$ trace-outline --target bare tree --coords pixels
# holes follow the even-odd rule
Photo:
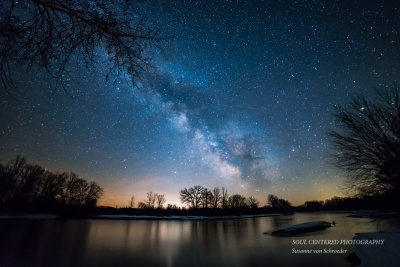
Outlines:
[[[148,208],[154,208],[156,199],[156,194],[151,191],[150,191],[146,193],[146,200],[144,202]]]
[[[227,208],[228,206],[228,192],[226,188],[224,187],[222,187],[221,205],[223,209]]]
[[[240,208],[247,207],[246,198],[244,196],[237,194],[233,194],[235,195],[230,196],[228,200],[230,208]]]
[[[218,208],[220,204],[221,197],[221,193],[219,188],[217,187],[215,187],[212,192],[212,198],[211,207],[214,208]]]
[[[251,195],[248,199],[248,205],[251,207],[249,208],[255,209],[253,208],[258,208],[259,204],[259,201],[253,197]]]
[[[0,198],[1,202],[6,202],[12,200],[16,195],[19,182],[21,175],[23,174],[27,164],[26,158],[18,155],[15,159],[10,161],[7,165],[2,168],[0,184]]]
[[[160,209],[162,209],[164,204],[165,204],[166,200],[164,194],[155,194],[155,195],[157,206]]]
[[[103,188],[102,188],[94,182],[93,181],[89,183],[89,187],[86,194],[84,205],[89,206],[96,206],[98,200],[103,194]]]
[[[287,200],[278,198],[276,195],[270,194],[269,193],[267,200],[268,198],[268,205],[273,208],[282,209],[288,208],[291,207],[291,203],[288,201]]]
[[[94,182],[88,182],[77,175],[73,173],[66,173],[58,174],[50,172],[39,166],[27,164],[24,157],[17,156],[16,159],[9,162],[6,166],[0,165],[0,202],[5,203],[13,203],[23,206],[27,204],[33,203],[42,207],[60,204],[70,206],[95,206],[98,200],[103,193],[103,189]]]
[[[207,207],[211,206],[212,200],[213,198],[212,193],[209,189],[205,188],[203,188],[201,195],[201,200],[202,208],[209,208]]]
[[[168,210],[179,210],[179,208],[175,205],[177,204],[168,204],[167,207]]]
[[[269,194],[267,198],[267,205],[271,207],[277,206],[278,200],[279,199],[276,195],[270,194]]]
[[[66,182],[64,187],[63,188],[62,199],[64,204],[74,206],[80,205],[83,201],[84,197],[84,192],[86,189],[87,185],[84,180],[80,178],[77,174],[73,173],[65,173],[66,178]]]
[[[369,195],[375,195],[390,191],[397,192],[400,190],[400,99],[399,90],[396,86],[391,88],[381,88],[376,91],[376,95],[372,101],[365,98],[354,98],[348,106],[338,108],[335,114],[337,125],[337,129],[330,131],[329,134],[337,151],[335,155],[336,165],[346,171],[348,177],[347,186],[357,194],[362,196]]]
[[[323,208],[324,206],[324,202],[322,201],[315,200],[311,201],[306,201],[303,206],[307,209],[315,210],[319,210]]]
[[[0,80],[5,88],[9,88],[12,84],[12,64],[23,64],[29,67],[34,66],[45,69],[51,73],[60,81],[66,73],[66,67],[73,62],[78,62],[92,68],[99,58],[97,53],[98,48],[105,50],[111,63],[110,73],[114,72],[125,71],[131,76],[133,81],[148,65],[150,59],[145,55],[146,49],[159,43],[160,39],[158,30],[147,27],[136,10],[132,9],[132,2],[119,0],[115,1],[95,0],[24,0],[20,1],[10,0],[0,4]]]
[[[145,209],[149,208],[146,203],[142,202],[138,202],[138,209]]]
[[[61,197],[62,192],[62,188],[65,182],[63,178],[58,174],[52,173],[48,171],[46,171],[44,178],[42,181],[42,187],[40,196],[40,200],[44,203],[54,204],[58,202],[58,201]]]
[[[193,187],[187,188],[185,188],[180,191],[180,198],[182,203],[185,204],[186,204],[191,207],[196,209],[198,208],[200,203],[201,203],[201,196],[204,189],[202,186],[198,185]]]
[[[77,206],[95,206],[98,198],[102,195],[103,189],[94,182],[89,183],[74,173],[68,173],[62,197],[66,205]]]
[[[130,208],[134,208],[134,203],[135,199],[134,195],[132,195],[129,201],[129,206]]]

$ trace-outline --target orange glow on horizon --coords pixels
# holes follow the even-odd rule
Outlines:
[[[247,197],[253,196],[260,202],[260,206],[264,206],[266,203],[268,194],[273,194],[285,199],[292,203],[292,205],[297,206],[304,204],[305,201],[310,201],[314,200],[323,201],[331,198],[335,196],[342,197],[345,195],[339,190],[338,184],[333,182],[327,182],[323,181],[320,185],[312,182],[288,186],[284,190],[279,186],[272,187],[260,192],[248,193],[229,191],[227,192],[231,195],[237,193],[241,194]],[[166,199],[165,207],[169,204],[174,204],[180,207],[186,206],[181,203],[179,196],[179,190],[185,186],[168,191],[156,190],[146,190],[143,188],[138,188],[130,190],[130,187],[114,188],[109,188],[105,187],[104,194],[97,204],[100,206],[108,206],[121,208],[122,207],[128,207],[132,194],[135,199],[134,207],[137,207],[138,202],[144,201],[146,198],[146,193],[149,191],[165,195]]]

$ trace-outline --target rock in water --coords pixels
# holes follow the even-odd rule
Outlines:
[[[308,222],[291,226],[286,228],[277,230],[272,232],[271,234],[273,235],[280,236],[285,236],[294,235],[300,233],[304,233],[326,229],[327,227],[331,227],[331,223],[330,222],[322,221],[314,221],[312,222]]]

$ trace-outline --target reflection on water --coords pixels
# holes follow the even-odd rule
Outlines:
[[[317,220],[336,221],[337,225],[326,230],[297,236],[302,239],[351,239],[356,232],[366,232],[386,230],[398,227],[397,222],[389,220],[375,220],[363,218],[347,218],[346,214],[334,213],[300,213],[293,215],[274,217],[264,217],[241,219],[185,221],[141,220],[134,221],[116,220],[0,220],[0,266],[280,266],[284,265],[291,266],[307,265],[312,266],[351,266],[345,259],[348,254],[326,254],[316,255],[292,254],[292,237],[275,237],[261,233],[271,231],[294,224]],[[340,246],[350,251],[351,246]],[[295,247],[300,250],[308,247]],[[340,249],[340,247],[330,247],[334,249]],[[325,247],[321,246],[312,249]]]

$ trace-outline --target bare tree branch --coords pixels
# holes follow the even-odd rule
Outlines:
[[[67,69],[71,63],[75,62],[86,67],[95,67],[99,58],[98,52],[104,50],[111,65],[109,74],[115,73],[126,72],[134,82],[149,65],[151,59],[146,54],[147,49],[158,45],[162,39],[159,34],[159,30],[147,27],[144,19],[134,12],[127,12],[127,7],[123,3],[132,3],[131,1],[77,0],[25,0],[19,1],[11,0],[0,5],[0,79],[2,86],[7,90],[15,88],[12,66],[24,64],[28,70],[34,66],[44,69],[54,76],[64,89],[63,80]]]
[[[347,186],[361,196],[380,194],[392,190],[399,190],[400,186],[400,101],[399,92],[397,87],[391,88],[381,88],[376,91],[377,96],[374,101],[370,101],[365,98],[354,98],[348,106],[344,107],[339,107],[336,111],[335,115],[339,128],[329,132],[333,144],[338,152],[334,155],[337,166],[345,170],[348,176]]]

